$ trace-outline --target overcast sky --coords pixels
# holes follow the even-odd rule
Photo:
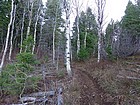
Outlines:
[[[118,20],[119,22],[121,19],[123,15],[124,17],[124,12],[126,8],[126,4],[127,5],[129,0],[106,0],[105,13],[105,21],[106,23],[110,22],[111,18],[112,19],[116,21]],[[79,0],[82,5],[82,9],[85,10],[87,3],[87,1],[88,1],[88,6],[90,6],[93,10],[94,12],[95,10],[95,3],[94,5],[95,1],[96,0],[83,0]],[[72,16],[71,21],[74,21],[74,17],[73,19],[74,16]],[[48,0],[43,0],[45,2]],[[134,2],[134,0],[130,0],[133,2]]]
[[[106,9],[106,15],[108,16],[108,20],[112,18],[115,20],[119,20],[120,21],[122,16],[124,15],[124,12],[126,8],[126,4],[127,5],[129,0],[107,0]],[[130,0],[133,2],[134,2],[134,0]]]
[[[106,9],[105,14],[106,16],[108,21],[111,20],[112,17],[115,21],[117,20],[121,20],[121,18],[124,14],[124,12],[126,8],[126,6],[129,0],[106,0],[106,4],[105,11]],[[91,7],[94,7],[92,5],[94,2],[94,0],[89,0],[89,1],[88,5]],[[86,3],[88,0],[79,0],[83,2],[83,8],[85,8],[85,7],[87,3]],[[48,0],[43,0],[45,2]],[[134,2],[134,0],[130,0],[133,2]]]

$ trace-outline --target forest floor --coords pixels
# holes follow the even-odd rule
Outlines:
[[[75,62],[72,64],[72,68],[74,72],[73,83],[71,86],[72,89],[69,89],[69,95],[71,94],[70,100],[65,104],[68,105],[140,105],[140,60],[139,56],[132,56],[134,57],[129,57],[125,59],[120,59],[116,61],[102,61],[99,63],[97,63],[97,59],[92,59],[82,62]]]
[[[96,58],[89,59],[85,61],[74,61],[72,64],[73,77],[71,78],[68,77],[64,68],[64,66],[61,67],[61,71],[57,72],[55,71],[53,66],[47,65],[51,68],[50,73],[45,76],[44,80],[41,80],[39,84],[38,85],[39,91],[35,91],[37,92],[50,91],[55,91],[54,95],[51,99],[47,97],[48,100],[51,100],[50,103],[44,104],[46,103],[41,104],[37,103],[33,105],[56,105],[56,102],[52,102],[52,100],[56,101],[58,96],[58,92],[57,91],[59,87],[63,88],[63,92],[62,97],[63,97],[64,105],[140,105],[140,57],[138,56],[132,56],[134,57],[129,57],[124,59],[120,59],[115,61],[102,61],[98,64]],[[1,97],[0,95],[0,105],[12,105],[9,103],[19,103],[19,96],[2,95]],[[31,94],[33,91],[28,90],[25,94]],[[14,105],[18,105],[16,104],[11,104]],[[45,87],[44,85],[45,82]],[[33,104],[28,104],[31,105]]]

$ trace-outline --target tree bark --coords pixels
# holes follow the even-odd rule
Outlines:
[[[102,39],[102,35],[103,31],[102,33],[103,27],[103,23],[104,19],[103,21],[104,17],[104,10],[106,2],[106,0],[96,0],[96,2],[98,13],[97,19],[98,25],[98,58],[97,62],[100,62],[101,56],[102,50],[103,52]]]
[[[25,6],[24,8],[23,14],[22,21],[21,33],[20,42],[20,54],[22,52],[23,44],[23,33],[24,27],[25,15]]]
[[[41,0],[39,2],[39,7],[38,7],[36,19],[34,32],[34,41],[32,49],[32,54],[34,54],[35,47],[36,43],[36,37],[37,25],[39,17],[40,12],[39,14],[41,6]]]
[[[77,56],[79,54],[80,48],[80,41],[79,28],[79,7],[77,5],[76,9],[77,19],[76,28],[77,26]]]
[[[32,1],[31,5],[31,9],[29,11],[29,22],[27,30],[26,38],[27,40],[30,33],[30,30],[32,19],[33,8],[34,2]],[[27,51],[27,47],[28,47],[26,44],[25,53]],[[30,2],[30,1],[29,0],[29,2]]]
[[[86,48],[87,35],[88,33],[87,32],[87,28],[85,24],[85,31],[84,44],[84,48]],[[86,18],[87,20],[87,16],[86,14]]]
[[[55,16],[56,14],[55,18],[53,31],[53,64],[55,64],[55,35],[57,22],[58,9],[58,4],[56,9]]]
[[[14,26],[15,20],[16,10],[16,6],[17,8],[16,4],[14,5],[13,16],[12,28],[11,32],[10,45],[9,60],[10,61],[11,61],[11,57],[13,48],[13,38]]]
[[[99,28],[98,33],[98,61],[96,62],[100,62],[101,56],[101,30]]]
[[[66,31],[66,69],[69,76],[72,76],[72,73],[70,63],[71,65],[70,58],[70,39],[71,41],[70,36],[70,5],[69,1],[64,0],[64,7],[66,15],[66,21],[65,25]]]
[[[9,25],[8,23],[8,27],[6,39],[5,46],[2,58],[0,66],[0,73],[1,73],[3,66],[6,54],[8,46],[9,38],[10,30],[11,24],[12,26],[13,15],[14,1],[15,0],[12,0],[11,7],[10,20]]]
[[[84,44],[84,48],[86,48],[87,42],[86,44],[88,32],[87,31],[87,25],[85,21],[85,31]],[[86,11],[87,9],[89,0],[88,0],[86,6]],[[87,19],[87,13],[86,15],[86,21]]]

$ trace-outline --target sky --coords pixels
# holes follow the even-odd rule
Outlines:
[[[129,0],[106,0],[105,13],[105,22],[107,23],[111,21],[112,18],[114,21],[118,21],[116,20],[120,21],[122,17],[123,17],[125,13],[124,12],[128,3]],[[85,10],[87,3],[87,1],[88,1],[88,5],[92,8],[93,8],[93,11],[97,10],[94,8],[95,4],[94,5],[94,0],[85,0],[79,0],[82,5],[82,9]],[[43,2],[45,2],[48,0],[43,0]],[[134,4],[134,0],[130,0],[133,2]],[[73,15],[72,17],[74,17]]]
[[[106,13],[108,20],[112,18],[114,18],[112,19],[116,21],[119,20],[120,21],[122,17],[122,15],[123,17],[125,13],[124,12],[128,3],[129,0],[107,0],[106,7]],[[134,2],[134,0],[130,0],[133,2]]]

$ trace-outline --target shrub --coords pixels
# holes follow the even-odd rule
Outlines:
[[[84,60],[88,58],[90,54],[89,53],[87,49],[83,47],[82,47],[79,52],[78,57],[79,60]]]
[[[17,62],[10,64],[7,65],[2,72],[0,76],[0,90],[6,92],[8,92],[10,94],[20,94],[22,92],[23,88],[33,88],[38,85],[37,84],[40,79],[39,77],[35,76],[30,76],[31,72],[35,69],[33,68],[36,60],[34,55],[30,53],[20,53],[22,54],[18,54],[16,58]]]
[[[107,56],[109,60],[116,60],[116,58],[112,53],[111,45],[109,45],[106,49],[106,51],[108,55]]]
[[[20,63],[27,64],[31,64],[31,65],[35,64],[36,58],[35,60],[35,55],[29,52],[24,52],[19,54],[18,54],[16,58],[17,62]]]
[[[64,78],[65,76],[65,72],[63,70],[59,70],[57,73],[57,77],[60,78]]]
[[[31,35],[29,35],[28,38],[27,38],[23,41],[23,45],[21,47],[27,52],[33,52],[31,51],[33,44],[34,40],[33,42],[33,36]]]

